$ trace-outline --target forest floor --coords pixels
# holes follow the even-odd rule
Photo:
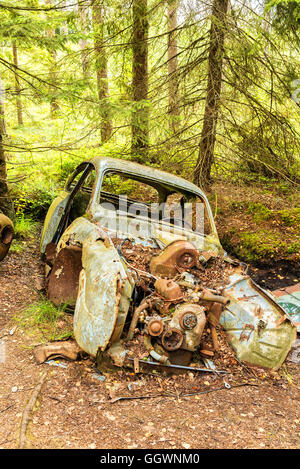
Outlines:
[[[300,282],[300,191],[296,188],[281,186],[277,183],[259,184],[232,183],[219,181],[213,185],[212,191],[208,194],[222,246],[231,255],[250,264],[249,272],[253,279],[267,289],[273,290]]]
[[[111,373],[104,373],[105,381],[100,381],[92,359],[72,362],[58,360],[63,367],[36,364],[33,354],[33,347],[39,343],[40,338],[18,326],[13,318],[25,307],[40,299],[43,280],[43,268],[36,241],[31,240],[22,253],[11,252],[0,265],[0,377],[0,448],[15,448],[19,447],[20,429],[25,407],[43,372],[47,371],[46,380],[42,387],[27,428],[25,448],[69,448],[108,449],[113,448],[182,449],[197,448],[300,448],[299,375],[300,366],[287,360],[278,372],[269,373],[257,373],[245,368],[244,374],[226,374],[226,382],[232,386],[229,390],[225,386],[224,379],[205,373],[172,376],[150,375],[135,375],[131,372],[122,370]],[[115,397],[145,395],[159,395],[148,399],[112,401]],[[187,397],[181,393],[204,393]]]

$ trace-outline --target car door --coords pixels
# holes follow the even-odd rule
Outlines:
[[[50,206],[46,216],[42,232],[40,247],[41,253],[45,253],[46,247],[51,242],[57,243],[60,237],[66,228],[70,211],[72,206],[73,201],[78,191],[90,173],[94,168],[93,164],[86,162],[79,165],[68,179],[64,189],[54,200]]]

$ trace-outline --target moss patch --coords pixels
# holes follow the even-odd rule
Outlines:
[[[258,223],[262,221],[266,221],[271,219],[274,215],[274,211],[270,210],[269,208],[262,204],[257,202],[256,203],[250,202],[248,204],[248,213],[253,215],[253,217],[254,221]]]
[[[296,190],[292,190],[286,195],[279,195],[276,186],[272,190],[256,186],[231,185],[231,186],[218,184],[214,186],[218,201],[216,223],[221,242],[225,250],[231,254],[247,262],[262,263],[285,261],[296,263],[300,261],[300,238],[299,234],[300,218],[300,193]],[[211,203],[214,212],[214,202],[212,196]]]
[[[247,232],[240,233],[239,237],[241,242],[236,251],[239,256],[250,261],[255,261],[262,260],[266,258],[272,258],[277,257],[279,253],[283,253],[287,248],[286,244],[278,233],[272,231],[266,230],[259,230],[256,232]]]
[[[299,230],[300,224],[300,208],[296,207],[298,208],[293,208],[281,210],[277,212],[277,215],[282,224],[286,226],[293,227],[294,227]]]

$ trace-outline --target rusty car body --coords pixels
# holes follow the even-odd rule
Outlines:
[[[14,229],[12,221],[6,216],[4,214],[0,213],[0,262],[4,259],[8,252],[14,235]]]
[[[256,285],[246,273],[245,265],[229,258],[221,246],[208,199],[197,186],[177,176],[149,167],[118,159],[98,157],[80,164],[69,178],[64,189],[51,205],[45,220],[41,241],[41,251],[45,259],[48,296],[56,304],[69,304],[74,306],[74,335],[79,346],[93,357],[109,357],[116,366],[123,366],[130,355],[128,351],[134,338],[139,337],[145,353],[133,357],[135,365],[147,355],[151,363],[174,366],[191,365],[193,356],[201,347],[203,333],[209,326],[214,350],[218,350],[217,327],[222,326],[236,354],[237,360],[254,366],[276,369],[283,363],[296,336],[296,329],[290,317],[269,293]],[[197,197],[203,206],[205,229],[198,231],[190,224],[183,226],[177,223],[175,215],[166,219],[163,209],[156,217],[149,216],[148,204],[104,190],[106,178],[115,176],[146,185],[156,192],[159,204],[165,204],[170,196],[177,193],[182,201],[193,204]],[[146,268],[134,263],[138,252],[151,255]],[[211,281],[202,281],[213,264],[216,268],[211,275]]]

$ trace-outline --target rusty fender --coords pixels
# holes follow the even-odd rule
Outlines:
[[[82,244],[82,269],[79,278],[79,286],[74,318],[74,334],[77,342],[82,349],[92,356],[96,356],[98,348],[103,351],[112,344],[118,341],[122,333],[127,315],[134,286],[127,276],[126,268],[109,238],[103,239],[93,232]],[[99,229],[94,225],[97,234]]]
[[[253,282],[250,277],[235,274],[230,277],[230,282],[224,291],[224,296],[230,299],[230,303],[225,308],[220,317],[220,323],[227,333],[228,339],[236,353],[238,360],[251,365],[276,370],[282,365],[296,337],[296,328],[293,324],[290,317],[284,311],[272,298],[268,293]]]
[[[14,234],[14,230],[12,221],[6,216],[5,215],[0,213],[0,261],[2,261],[6,255],[10,247]]]

